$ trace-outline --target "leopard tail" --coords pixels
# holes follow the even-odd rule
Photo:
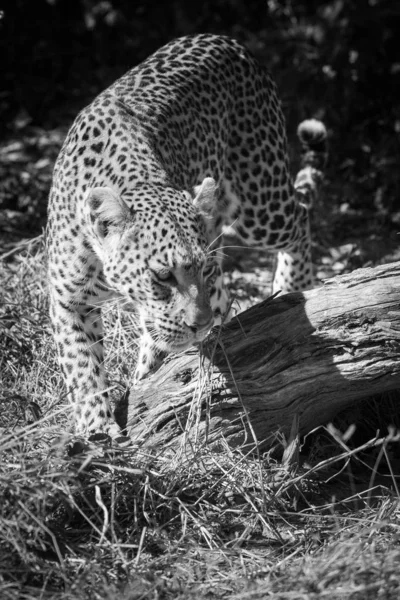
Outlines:
[[[301,168],[296,176],[294,184],[295,189],[298,200],[308,208],[312,207],[316,199],[323,178],[328,156],[327,133],[325,126],[321,121],[314,119],[309,119],[301,122],[298,127],[297,134],[301,144]]]

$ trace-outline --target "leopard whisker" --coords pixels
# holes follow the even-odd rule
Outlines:
[[[223,238],[225,232],[221,231],[209,244],[206,249],[206,253],[213,250],[210,250],[211,248],[218,240],[219,239]],[[235,223],[236,223],[238,219],[236,218],[232,223],[232,224],[228,226],[233,227]]]

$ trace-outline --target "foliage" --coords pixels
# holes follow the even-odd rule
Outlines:
[[[184,0],[162,3],[157,0],[73,0],[16,0],[5,8],[1,22],[0,50],[6,67],[3,76],[4,90],[0,98],[0,112],[5,133],[9,135],[27,125],[51,127],[56,123],[68,124],[86,102],[127,69],[139,62],[161,45],[180,35],[206,31],[233,35],[250,47],[260,60],[271,68],[281,87],[290,132],[294,132],[297,124],[302,118],[314,115],[325,120],[332,133],[331,173],[335,173],[331,191],[333,198],[354,208],[368,207],[387,220],[398,219],[399,180],[398,176],[400,116],[399,111],[400,57],[397,35],[400,24],[400,6],[393,0],[330,0],[294,3],[288,0],[200,0],[188,3]]]

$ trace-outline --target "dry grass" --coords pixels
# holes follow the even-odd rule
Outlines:
[[[4,600],[48,598],[71,599],[190,599],[213,598],[262,599],[307,599],[321,598],[358,600],[400,597],[399,497],[396,475],[395,433],[351,448],[351,439],[332,428],[322,429],[312,435],[300,465],[285,464],[267,454],[257,457],[227,448],[218,455],[206,447],[198,447],[189,460],[184,453],[150,455],[136,448],[118,452],[104,445],[90,455],[74,454],[68,407],[56,362],[48,321],[42,239],[38,239],[0,263],[0,400],[1,404],[0,479],[0,597]],[[129,384],[136,347],[120,327],[112,327],[109,366],[116,396]],[[118,313],[108,317],[118,325]]]

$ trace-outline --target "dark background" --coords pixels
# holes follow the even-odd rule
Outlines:
[[[313,116],[325,120],[330,136],[330,159],[328,175],[329,202],[343,212],[354,210],[361,218],[376,219],[381,226],[400,228],[399,176],[400,156],[400,3],[396,0],[286,0],[102,0],[14,0],[3,5],[0,26],[0,58],[2,66],[0,97],[0,209],[8,211],[0,222],[3,231],[14,231],[16,222],[21,235],[36,232],[43,226],[53,163],[68,127],[79,110],[116,78],[165,43],[178,36],[198,32],[214,32],[232,35],[249,47],[261,62],[269,67],[279,86],[287,120],[289,139],[293,139],[297,124],[303,118]]]

